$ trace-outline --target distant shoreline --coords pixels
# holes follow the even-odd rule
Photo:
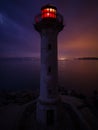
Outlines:
[[[98,58],[96,57],[84,57],[80,58],[75,58],[78,60],[98,60]]]
[[[0,57],[0,61],[10,61],[8,60],[12,61],[14,60],[23,61],[31,61],[40,60],[40,58],[38,57]],[[74,60],[98,60],[98,57],[78,57],[80,58],[67,59],[62,59],[64,60],[58,59],[58,61]]]

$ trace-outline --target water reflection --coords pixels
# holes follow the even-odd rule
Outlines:
[[[66,60],[64,61],[60,61],[58,62],[59,78],[59,84],[60,86],[64,86],[64,88],[68,90],[72,89],[78,92],[82,92],[86,94],[91,94],[93,90],[97,89],[98,91],[98,60],[89,60],[91,61],[85,60]],[[40,82],[40,61],[38,60],[29,60],[25,61],[17,60],[11,61],[2,61],[2,63],[0,62],[1,67],[0,68],[0,89],[7,89],[14,90],[14,91],[18,89],[31,89],[35,90],[35,89],[39,88]]]

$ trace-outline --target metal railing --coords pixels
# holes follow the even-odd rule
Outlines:
[[[49,16],[49,19],[53,19],[54,19],[60,23],[63,23],[63,16],[61,14],[57,13],[56,16],[56,18],[50,18]],[[43,19],[48,19],[48,18],[42,18],[42,15],[41,14],[37,14],[39,15],[35,16],[34,22],[37,23],[41,22]]]

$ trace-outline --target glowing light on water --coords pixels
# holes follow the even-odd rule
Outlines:
[[[60,57],[59,60],[66,60],[68,58],[64,57]]]

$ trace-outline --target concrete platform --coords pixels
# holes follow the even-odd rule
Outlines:
[[[89,108],[85,107],[82,101],[76,98],[68,96],[61,96],[62,102],[59,107],[60,107],[60,114],[59,121],[56,127],[52,126],[44,126],[40,124],[36,121],[36,101],[31,102],[23,105],[10,104],[6,106],[0,108],[0,130],[36,130],[72,130],[98,130],[97,120],[94,115],[90,112]],[[83,107],[80,107],[81,106]]]

